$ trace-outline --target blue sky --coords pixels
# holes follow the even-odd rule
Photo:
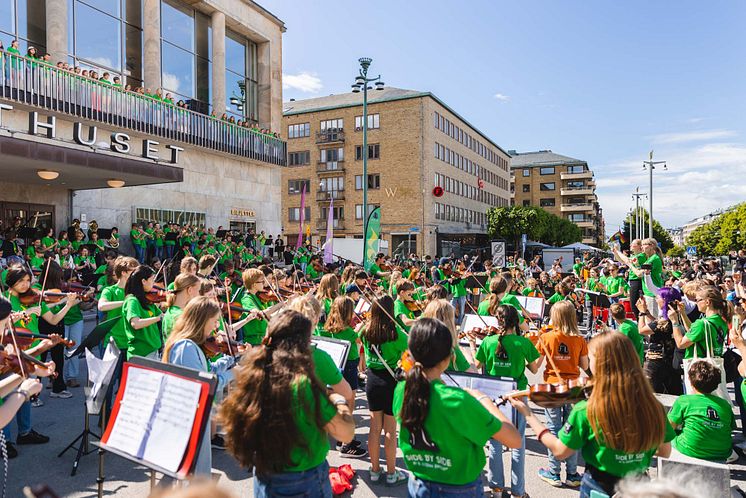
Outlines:
[[[599,196],[609,232],[613,232],[632,204],[631,195],[638,185],[647,192],[647,174],[641,166],[652,148],[656,159],[668,160],[668,171],[655,170],[654,215],[665,226],[677,226],[697,216],[746,199],[746,39],[743,35],[746,2],[734,1],[482,1],[449,2],[438,0],[353,2],[337,1],[259,0],[262,5],[282,19],[287,27],[283,42],[284,98],[306,98],[348,91],[357,71],[357,59],[363,55],[374,58],[372,70],[392,86],[432,91],[504,148],[521,151],[545,149],[587,161],[596,174]]]

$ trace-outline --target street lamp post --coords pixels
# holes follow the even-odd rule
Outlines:
[[[634,238],[638,239],[642,239],[644,235],[644,218],[640,210],[640,198],[646,195],[639,192],[639,187],[636,188],[636,193],[631,196],[635,199],[635,233]],[[630,238],[632,235],[630,232]]]
[[[643,161],[643,169],[647,168],[649,172],[649,194],[648,192],[649,200],[649,237],[653,238],[653,171],[656,165],[662,164],[664,170],[667,170],[667,166],[666,161],[653,161],[653,151],[651,150],[649,154],[649,161]]]
[[[362,208],[363,228],[363,239],[365,240],[367,232],[368,212],[367,189],[368,191],[368,175],[367,171],[368,151],[367,139],[368,123],[367,106],[368,90],[372,88],[367,85],[370,83],[375,83],[376,91],[384,90],[384,83],[381,79],[380,75],[374,78],[368,78],[368,70],[373,59],[364,57],[359,59],[360,66],[359,75],[355,78],[355,82],[352,86],[352,93],[359,93],[362,89],[363,95],[363,144],[362,148],[363,170],[362,174],[363,188],[363,204]],[[365,254],[365,246],[363,250]]]

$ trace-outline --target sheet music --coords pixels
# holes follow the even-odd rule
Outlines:
[[[516,296],[521,305],[527,310],[532,319],[538,319],[543,317],[544,313],[545,302],[543,298],[535,297],[520,296]]]
[[[486,376],[472,376],[460,375],[456,373],[449,373],[449,375],[443,375],[442,378],[446,385],[458,387],[475,389],[490,397],[493,401],[499,400],[502,395],[512,392],[516,390],[516,383],[512,379],[508,380],[502,378]],[[513,406],[509,403],[499,407],[500,410],[507,419],[513,421]]]
[[[371,303],[364,299],[360,299],[357,304],[354,311],[356,314],[360,315],[370,310],[371,306]]]
[[[163,375],[158,372],[130,367],[124,394],[121,401],[119,411],[107,443],[107,445],[142,459],[142,443],[146,438],[161,389]]]
[[[348,346],[340,342],[327,340],[322,337],[313,337],[312,342],[315,346],[329,355],[340,370],[343,370],[347,359],[350,346]]]
[[[499,324],[497,318],[493,316],[479,316],[475,314],[465,314],[464,319],[461,326],[461,330],[467,332],[475,328],[481,329],[485,329],[485,323],[489,326],[493,326],[497,327]]]
[[[172,472],[176,472],[179,468],[189,441],[198,404],[201,387],[200,383],[168,375],[164,375],[161,390],[161,395],[155,411],[151,429],[145,445],[142,458]]]

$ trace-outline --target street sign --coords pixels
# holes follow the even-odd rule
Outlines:
[[[505,242],[501,241],[492,241],[491,244],[492,258],[494,265],[499,268],[505,267]]]
[[[409,232],[418,232],[420,231],[419,227],[410,227],[409,230]]]
[[[687,246],[686,251],[687,255],[692,256],[696,256],[697,254],[696,246]]]

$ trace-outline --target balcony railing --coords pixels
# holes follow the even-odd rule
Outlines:
[[[339,229],[341,230],[345,229],[344,219],[332,219],[333,223],[332,227],[335,229]],[[319,230],[328,228],[327,227],[328,222],[327,219],[318,219],[315,227]]]
[[[561,180],[572,180],[589,179],[593,178],[593,173],[590,169],[582,172],[575,172],[571,173],[567,172],[562,172],[560,175]]]
[[[166,102],[51,66],[46,63],[3,52],[0,62],[0,99],[133,131],[177,141],[221,152],[282,166],[287,165],[287,150],[286,141]]]
[[[344,131],[340,129],[341,130],[329,130],[321,131],[316,133],[316,144],[324,144],[338,142],[345,142],[345,135]]]
[[[561,187],[561,195],[565,196],[580,195],[592,195],[594,192],[594,188],[590,186],[585,186],[581,187]]]
[[[593,204],[589,203],[576,203],[572,204],[561,204],[561,212],[574,212],[593,211]]]
[[[328,201],[332,199],[339,200],[344,200],[345,196],[343,191],[328,191],[318,190],[316,197],[317,201]]]
[[[345,170],[343,161],[334,161],[330,162],[321,162],[317,164],[316,171],[318,173],[334,173],[336,172],[343,173]]]

